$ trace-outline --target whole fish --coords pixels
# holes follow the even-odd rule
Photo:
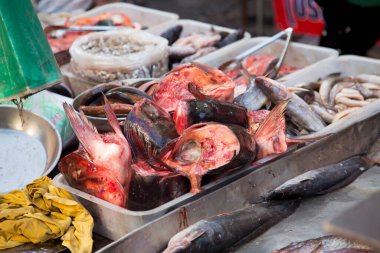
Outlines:
[[[215,174],[252,162],[256,154],[256,146],[251,137],[245,129],[237,125],[228,125],[212,122],[195,124],[185,130],[179,138],[175,140],[174,145],[168,145],[159,156],[163,162],[177,172],[189,178],[191,183],[191,193],[197,193],[201,191],[201,180],[203,175],[208,174]]]
[[[227,102],[232,102],[234,93],[235,84],[230,77],[229,77],[221,71],[198,63],[192,63],[190,64],[185,64],[177,67],[167,74],[159,83],[155,88],[153,96],[153,99],[157,104],[168,112],[174,111],[180,101],[184,100],[195,99],[194,93],[204,98]],[[193,94],[188,90],[190,85],[192,88]]]
[[[287,199],[301,197],[308,197],[327,193],[345,186],[352,182],[373,164],[367,158],[360,156],[354,156],[336,164],[330,165],[317,169],[309,171],[287,181],[269,193],[267,199]]]
[[[360,244],[353,242],[341,237],[335,236],[325,236],[321,237],[300,242],[296,242],[292,243],[285,247],[281,249],[272,251],[272,253],[320,253],[329,252],[335,250],[347,249],[364,250],[371,250],[368,246]]]
[[[227,124],[234,124],[239,125],[246,128],[248,119],[247,118],[247,111],[244,107],[231,103],[208,100],[203,101],[197,100],[188,100],[186,101],[181,101],[174,112],[173,118],[176,125],[177,132],[180,134],[186,129],[190,126],[194,124],[204,122],[208,122],[212,121]]]
[[[317,114],[311,109],[309,105],[295,94],[288,91],[286,87],[282,84],[276,81],[269,78],[263,77],[258,77],[255,79],[255,83],[262,91],[273,103],[278,104],[285,101],[289,100],[287,107],[286,113],[290,118],[292,122],[298,126],[307,130],[315,132],[319,131],[325,127],[325,124],[318,114]]]
[[[279,203],[262,203],[250,206],[230,213],[222,214],[209,218],[201,220],[197,222],[173,236],[170,240],[167,247],[162,253],[216,253],[228,248],[250,234],[256,236],[263,232],[270,227],[282,219],[292,214],[298,206],[296,202],[281,202]]]

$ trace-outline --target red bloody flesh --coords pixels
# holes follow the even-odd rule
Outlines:
[[[257,111],[248,111],[247,114],[248,118],[248,122],[249,128],[248,126],[248,131],[251,135],[255,134],[256,130],[258,129],[260,125],[265,119],[269,114],[271,112],[268,110],[259,110]]]
[[[176,127],[177,133],[181,134],[184,130],[188,128],[188,119],[187,121],[188,113],[188,105],[186,102],[182,101],[180,102],[179,102],[177,107],[175,111],[174,110],[173,119],[174,120]]]
[[[233,102],[233,93],[235,86],[235,84],[230,77],[229,77],[220,70],[197,64],[185,64],[173,69],[156,87],[153,95],[153,99],[156,103],[167,111],[170,112],[174,111],[180,101],[185,100],[193,99],[196,97],[188,90],[189,84],[193,85],[199,92],[208,98],[221,101],[229,102]]]
[[[95,165],[91,162],[85,152],[81,149],[64,157],[59,164],[59,169],[65,177],[69,184],[74,187],[87,193],[119,206],[123,207],[125,206],[126,196],[122,186],[109,170]]]
[[[242,61],[242,65],[244,69],[246,69],[249,74],[253,76],[259,75],[263,75],[268,71],[270,71],[272,67],[273,69],[275,62],[276,64],[277,57],[268,55],[252,55],[247,57]],[[279,75],[281,76],[290,73],[298,69],[296,67],[288,66],[283,64],[279,71]]]
[[[240,151],[240,143],[234,132],[224,125],[215,123],[201,123],[192,126],[184,131],[173,149],[164,155],[163,160],[166,164],[173,168],[180,173],[188,177],[191,183],[191,192],[196,193],[200,191],[201,180],[201,176],[212,170],[214,170],[230,162]]]

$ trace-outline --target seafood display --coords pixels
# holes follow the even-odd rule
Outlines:
[[[292,243],[287,246],[279,250],[275,250],[271,253],[289,253],[294,252],[294,253],[298,252],[307,253],[318,253],[327,252],[325,253],[339,252],[343,253],[345,252],[349,253],[350,252],[354,253],[355,252],[366,252],[371,253],[376,251],[371,250],[368,246],[353,242],[341,237],[335,236],[323,236],[323,237],[307,240],[305,241]]]
[[[209,218],[201,220],[181,231],[172,237],[163,253],[171,253],[190,252],[194,253],[209,252],[209,253],[222,251],[238,242],[248,235],[257,236],[273,225],[294,212],[298,206],[296,202],[282,202],[280,203],[262,203],[253,205],[230,213],[222,214]]]
[[[170,67],[175,67],[179,64],[190,63],[198,58],[208,54],[216,50],[239,40],[244,37],[244,29],[239,29],[234,32],[230,33],[222,32],[218,32],[213,29],[208,31],[198,32],[193,32],[187,35],[181,36],[183,29],[183,25],[177,25],[170,28],[162,33],[161,36],[165,38],[169,41],[170,48],[169,51]]]
[[[380,98],[380,76],[371,74],[361,74],[354,76],[343,76],[338,73],[329,75],[325,78],[313,82],[298,84],[297,87],[304,88],[310,90],[304,94],[309,96],[309,103],[311,108],[328,124],[335,122],[360,108],[369,104]]]
[[[219,70],[197,63],[178,66],[160,80],[149,82],[138,88],[120,86],[117,82],[97,86],[74,103],[79,119],[71,107],[64,105],[67,115],[81,143],[80,149],[62,159],[59,167],[69,184],[76,188],[118,205],[133,210],[148,210],[189,192],[196,194],[202,191],[202,178],[207,176],[206,183],[225,173],[231,172],[258,159],[286,152],[291,143],[313,141],[309,139],[291,139],[286,136],[286,122],[284,113],[291,102],[284,99],[270,111],[250,111],[245,107],[233,103],[235,83],[225,74]],[[114,133],[99,134],[85,115],[100,117],[106,116]],[[125,118],[122,132],[117,121],[116,114]],[[154,86],[151,96],[142,91],[149,89]],[[112,145],[110,152],[100,151]],[[105,164],[108,159],[112,159],[112,163]]]
[[[63,27],[59,27],[60,29],[65,28],[77,27],[88,26],[111,26],[130,27],[136,29],[141,29],[141,25],[136,22],[132,22],[129,16],[123,13],[113,13],[107,12],[93,17],[89,17],[79,18],[73,21],[72,22],[68,19]],[[48,33],[47,38],[53,52],[56,53],[61,51],[68,50],[71,45],[75,40],[81,36],[89,33],[91,31],[71,31],[66,33],[59,37],[55,37]],[[53,26],[48,30],[52,30]]]
[[[132,78],[142,78],[159,77],[168,71],[167,65],[168,63],[168,41],[160,37],[147,32],[124,28],[116,30],[86,34],[75,40],[69,51],[71,56],[70,69],[77,75],[87,80],[98,82],[107,82],[117,80]]]

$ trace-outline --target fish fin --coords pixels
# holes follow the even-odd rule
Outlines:
[[[150,157],[147,161],[147,162],[151,167],[157,171],[171,171],[175,172],[175,169],[168,165],[166,163],[159,159],[155,157]]]
[[[80,112],[79,117],[72,106],[65,102],[64,101],[63,106],[66,114],[72,128],[82,146],[90,157],[94,159],[94,151],[92,147],[93,142],[97,141],[104,142],[93,126],[87,119],[83,112]]]
[[[207,97],[203,94],[202,93],[195,84],[191,83],[188,84],[188,89],[191,94],[195,96],[194,97],[198,99],[199,100],[207,100]]]
[[[126,138],[130,144],[131,147],[134,160],[136,160],[139,158],[147,158],[154,154],[152,146],[147,139],[147,135],[146,137],[140,130],[140,127],[137,125],[127,120],[125,122],[125,132]]]
[[[276,133],[279,131],[283,131],[281,124],[278,124],[280,119],[281,120],[285,120],[284,116],[285,108],[289,102],[288,100],[283,102],[282,102],[275,107],[264,120],[260,125],[256,131],[254,135],[255,138],[259,138],[263,136],[267,136],[271,134]]]
[[[117,119],[116,115],[112,109],[111,105],[106,96],[103,93],[104,103],[105,103],[104,106],[105,113],[109,123],[116,134],[123,138],[125,138],[121,130],[119,122]]]

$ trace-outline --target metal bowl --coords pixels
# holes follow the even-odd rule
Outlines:
[[[79,113],[79,108],[83,103],[83,101],[87,99],[91,96],[95,94],[101,94],[102,90],[104,93],[111,89],[119,86],[126,85],[134,87],[138,87],[144,83],[157,79],[149,78],[145,78],[141,79],[131,79],[125,80],[115,81],[108,83],[99,84],[90,89],[83,92],[73,99],[73,107],[76,112]],[[98,130],[103,132],[112,131],[112,129],[108,122],[107,117],[86,116],[89,120]],[[124,121],[126,117],[117,117],[119,121]]]
[[[43,117],[24,109],[22,111],[22,116],[25,122],[22,122],[19,111],[16,106],[10,105],[0,105],[0,175],[1,181],[0,192],[7,192],[11,190],[22,188],[28,183],[41,176],[46,175],[52,171],[60,158],[62,149],[62,143],[60,135],[52,123]]]

